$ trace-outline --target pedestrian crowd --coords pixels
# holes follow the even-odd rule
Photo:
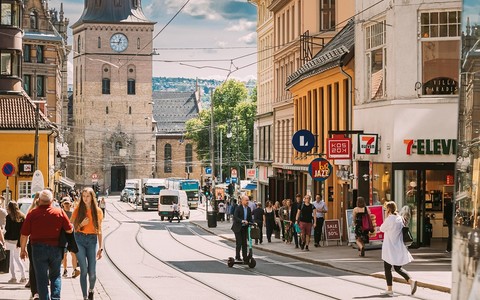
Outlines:
[[[303,196],[297,193],[295,200],[285,199],[281,203],[278,201],[274,202],[267,200],[264,209],[262,205],[253,201],[247,197],[246,204],[254,222],[260,230],[259,238],[255,240],[255,244],[263,243],[264,232],[268,243],[272,243],[272,238],[281,239],[286,244],[290,244],[294,243],[295,248],[301,248],[302,250],[309,251],[309,246],[312,233],[313,232],[315,247],[320,247],[325,216],[328,211],[328,206],[320,195],[316,195],[313,203],[310,195]],[[233,219],[233,216],[237,207],[237,201],[233,200],[228,206],[227,213],[227,220]],[[240,198],[239,203],[244,199]]]
[[[9,269],[11,276],[8,284],[23,284],[31,291],[31,299],[52,300],[61,299],[61,280],[68,277],[67,259],[70,255],[72,269],[71,278],[80,277],[80,285],[84,299],[94,300],[94,291],[96,280],[96,261],[102,258],[103,249],[102,226],[106,204],[104,197],[98,200],[93,188],[85,188],[81,191],[75,191],[65,195],[59,200],[54,199],[51,189],[45,189],[36,193],[28,210],[21,210],[18,202],[14,200],[8,202],[6,209],[0,208],[0,247],[6,250]],[[28,273],[24,262],[28,258]],[[0,204],[6,200],[0,195]]]

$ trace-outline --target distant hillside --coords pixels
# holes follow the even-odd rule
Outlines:
[[[216,87],[220,85],[223,81],[208,79],[181,78],[178,77],[152,77],[152,83],[153,91],[164,91],[187,92],[191,92],[195,91],[195,87],[198,79],[198,84],[201,90],[201,97],[202,103],[207,104],[207,105],[203,107],[208,107],[210,102],[210,93],[211,89]],[[256,85],[256,80],[250,80],[245,83],[250,93]]]

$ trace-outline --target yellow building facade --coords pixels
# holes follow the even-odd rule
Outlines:
[[[27,97],[19,96],[0,96],[0,114],[3,116],[13,115],[11,117],[3,118],[0,122],[0,143],[1,147],[0,156],[0,165],[2,166],[8,162],[12,163],[15,168],[15,172],[14,176],[9,177],[9,188],[12,200],[31,196],[31,182],[33,174],[35,170],[35,105]],[[44,187],[54,188],[53,168],[55,152],[54,149],[54,141],[56,133],[49,126],[48,120],[40,113],[40,126],[38,142],[38,168],[42,173],[44,177]],[[3,196],[6,192],[6,177],[1,173],[0,186]]]
[[[336,176],[338,170],[346,167],[337,165],[332,160],[333,171],[325,182],[313,181],[308,173],[308,166],[312,160],[318,157],[326,158],[327,148],[327,138],[331,137],[330,131],[342,131],[351,130],[351,108],[354,100],[352,91],[354,71],[353,46],[354,25],[352,20],[308,63],[303,66],[288,78],[286,85],[293,98],[293,110],[294,116],[293,131],[308,130],[316,136],[316,145],[309,153],[302,153],[294,150],[292,158],[294,165],[300,171],[298,176],[297,185],[300,191],[310,191],[312,195],[319,194],[323,196],[330,209],[326,219],[341,219],[345,214],[347,196],[350,188],[348,180]]]

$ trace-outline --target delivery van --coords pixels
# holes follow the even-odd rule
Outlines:
[[[180,219],[189,219],[190,215],[190,210],[188,204],[188,200],[186,192],[182,190],[161,190],[159,195],[158,208],[158,213],[162,221],[165,219],[173,218],[173,204],[178,203]]]

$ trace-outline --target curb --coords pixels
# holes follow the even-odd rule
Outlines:
[[[385,275],[376,273],[372,274],[359,272],[337,267],[329,263],[307,258],[297,256],[285,253],[275,250],[271,249],[267,249],[254,245],[252,245],[253,248],[259,250],[294,259],[334,269],[348,272],[360,275],[364,275],[373,277],[381,279],[385,279]],[[417,281],[418,286],[438,291],[447,293],[451,293],[451,288],[446,287],[428,283]],[[204,230],[209,233],[220,237],[225,240],[235,242],[235,239],[225,237],[217,234],[211,230],[195,222],[190,221],[190,223]],[[403,278],[401,279],[394,276],[393,279],[396,282],[407,284]]]

